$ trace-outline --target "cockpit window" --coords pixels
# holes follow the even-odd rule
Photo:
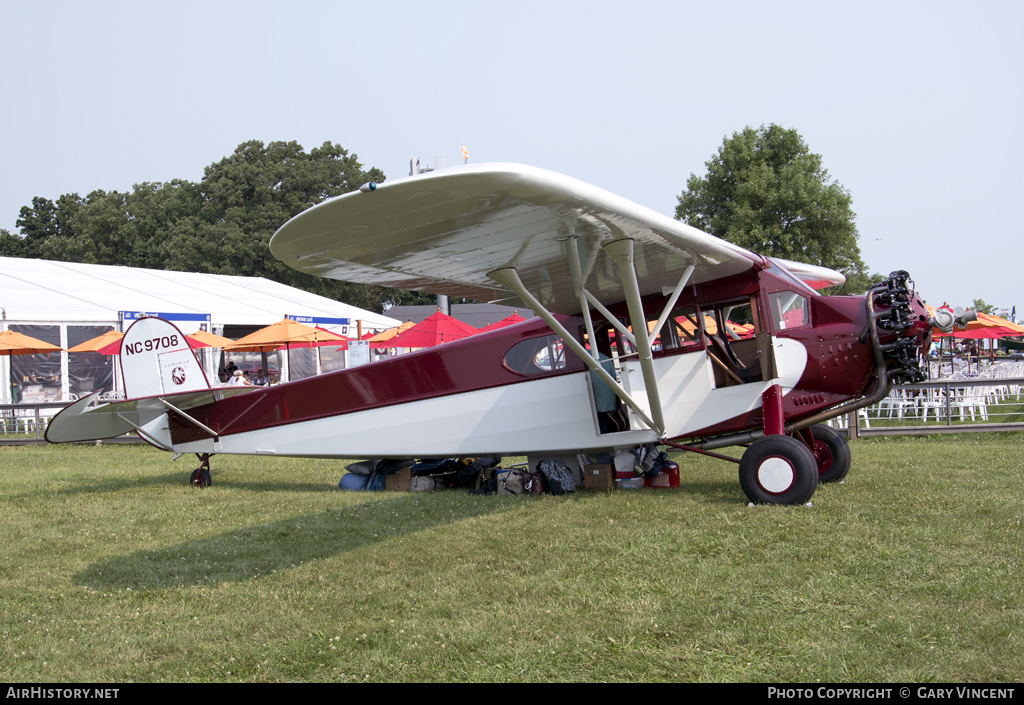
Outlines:
[[[784,291],[769,294],[769,306],[775,330],[779,331],[802,327],[809,323],[809,302],[807,298],[795,292]]]

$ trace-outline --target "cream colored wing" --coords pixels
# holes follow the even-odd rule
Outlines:
[[[571,315],[580,311],[580,299],[573,285],[570,248],[576,247],[588,290],[606,305],[624,300],[622,287],[610,257],[600,246],[617,239],[633,238],[641,296],[673,288],[689,264],[696,266],[690,282],[700,283],[747,271],[762,261],[760,257],[673,219],[598,188],[557,173],[517,164],[483,164],[462,166],[376,185],[329,200],[296,216],[279,229],[269,244],[274,255],[288,266],[318,276],[521,306],[517,296],[486,276],[496,269],[515,267],[527,289],[552,311]]]

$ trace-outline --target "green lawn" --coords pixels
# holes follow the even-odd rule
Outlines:
[[[867,439],[853,445],[854,466],[844,484],[820,486],[809,507],[747,507],[732,464],[680,453],[683,486],[677,490],[590,491],[563,498],[476,497],[461,491],[422,493],[348,493],[336,489],[343,461],[215,456],[212,489],[190,489],[185,478],[196,462],[137,445],[0,447],[0,526],[5,539],[0,547],[0,681],[770,681],[1015,681],[1024,676],[1024,583],[1021,541],[1024,488],[1021,434],[979,434],[959,437]]]

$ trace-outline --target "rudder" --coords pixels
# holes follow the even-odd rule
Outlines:
[[[120,359],[126,397],[131,399],[211,389],[203,369],[184,334],[172,323],[160,318],[150,317],[137,320],[129,328],[122,339]]]

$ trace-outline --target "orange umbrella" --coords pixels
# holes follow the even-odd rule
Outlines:
[[[0,332],[0,355],[43,354],[41,353],[61,352],[63,348],[11,330]]]
[[[71,353],[79,353],[100,352],[100,350],[115,342],[119,343],[124,334],[118,331],[112,329],[96,337],[67,350]]]
[[[964,330],[956,326],[950,333],[944,333],[937,328],[932,328],[933,337],[951,337],[959,339],[991,339],[1024,334],[1024,327],[1020,326],[1002,318],[979,312],[976,320],[969,322]],[[930,315],[934,316],[935,309],[926,305]]]
[[[300,341],[290,343],[289,346],[295,349],[301,348],[322,347],[332,345],[336,345],[340,342],[348,342],[350,339],[345,336],[335,333],[316,325],[314,333],[304,336]]]
[[[979,314],[979,318],[984,317],[989,322],[994,324],[994,330],[1004,331],[1002,336],[1015,336],[1024,335],[1024,327],[1006,319],[989,314]]]
[[[188,337],[203,344],[201,347],[207,347],[222,348],[226,346],[234,344],[234,340],[221,336],[216,335],[209,332],[201,330],[187,336]]]
[[[287,345],[294,342],[303,342],[303,337],[317,333],[315,328],[286,318],[279,321],[242,338],[229,345],[224,346],[224,351],[239,352],[267,352],[272,351],[283,345]]]
[[[410,321],[406,321],[399,326],[384,331],[380,333],[373,335],[368,338],[371,344],[376,343],[384,342],[389,340],[408,329],[413,327],[415,324]]]
[[[278,349],[283,345],[288,350],[292,343],[309,343],[304,337],[314,335],[324,335],[313,327],[285,318],[238,340],[234,343],[223,348],[224,352],[262,352],[262,369],[268,369],[267,353]]]

